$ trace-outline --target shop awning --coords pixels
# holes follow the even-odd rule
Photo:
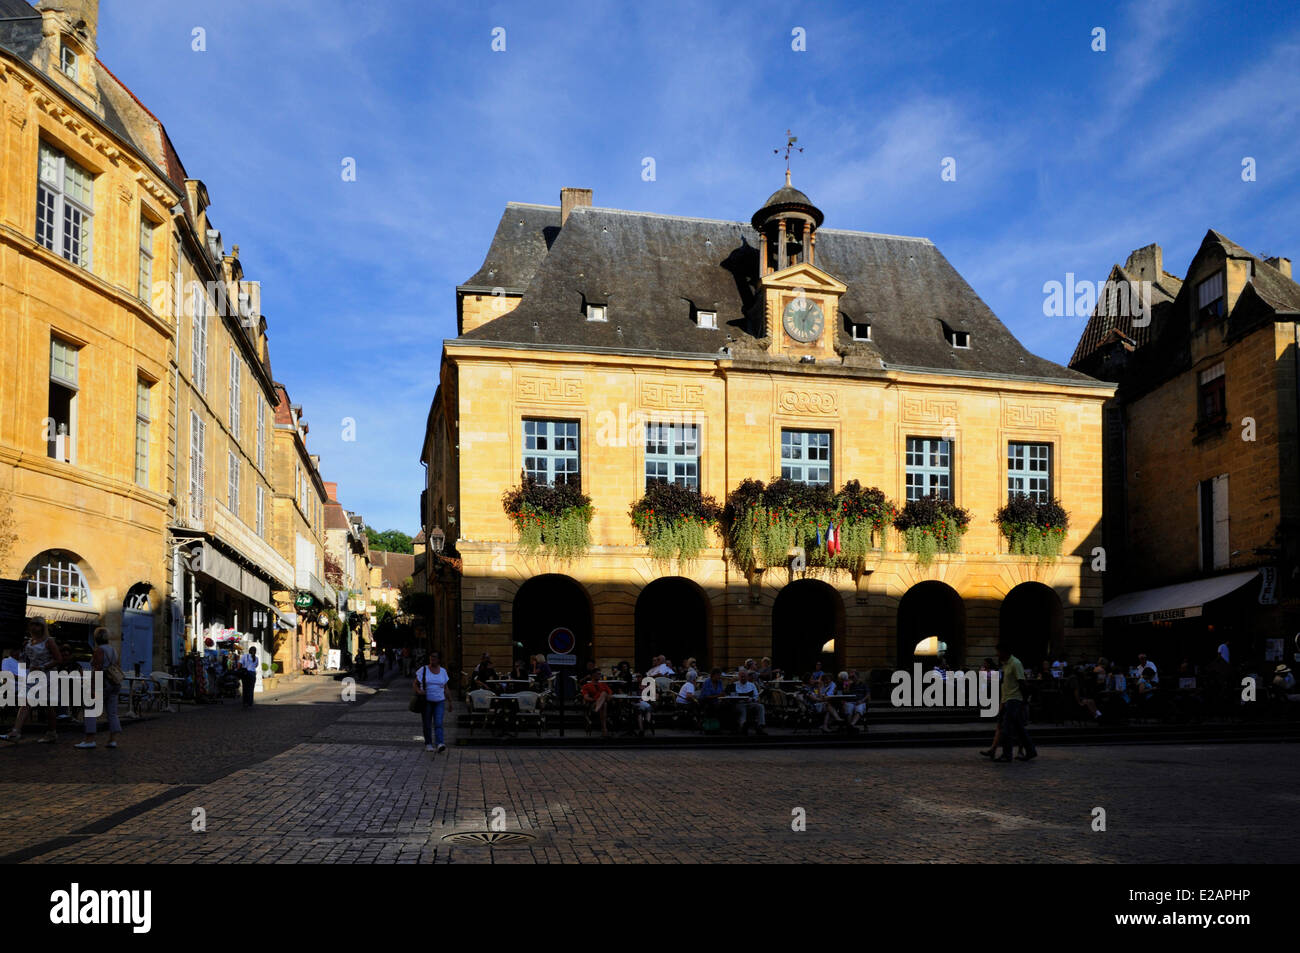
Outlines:
[[[257,604],[265,606],[270,604],[270,588],[268,583],[256,575],[243,568],[209,544],[205,543],[201,546],[200,558],[197,571],[220,583],[228,588],[245,596]]]
[[[277,624],[279,628],[289,631],[296,629],[299,623],[299,618],[297,614],[280,612],[279,610],[274,610]]]
[[[39,604],[28,603],[25,612],[27,618],[45,619],[50,621],[89,624],[97,624],[100,620],[100,614],[93,611],[64,608],[57,608]]]
[[[1260,576],[1256,569],[1125,594],[1103,604],[1103,619],[1134,624],[1155,621],[1199,617],[1206,604],[1233,592]]]

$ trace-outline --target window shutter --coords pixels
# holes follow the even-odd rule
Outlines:
[[[1213,560],[1215,569],[1226,568],[1230,563],[1229,524],[1228,475],[1224,474],[1213,479]]]

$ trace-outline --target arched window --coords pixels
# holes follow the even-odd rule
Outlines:
[[[91,602],[90,592],[85,576],[75,560],[66,554],[48,551],[35,558],[27,569],[28,598],[85,606],[89,606]]]

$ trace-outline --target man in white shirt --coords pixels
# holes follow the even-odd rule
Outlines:
[[[685,681],[677,694],[676,703],[682,705],[688,704],[693,700],[696,689],[695,682],[697,676],[693,673],[688,673]]]
[[[1154,676],[1151,680],[1153,684],[1157,684],[1159,681],[1158,669],[1155,663],[1148,660],[1146,654],[1138,654],[1138,669],[1139,675],[1148,668],[1152,670]]]
[[[255,646],[250,645],[246,651],[240,658],[238,663],[239,669],[238,673],[241,681],[243,694],[243,705],[250,708],[253,704],[253,695],[259,663],[257,656],[257,650]]]
[[[645,674],[650,677],[671,677],[675,674],[671,666],[667,662],[665,656],[659,655],[652,660],[656,664]]]
[[[733,688],[734,693],[742,698],[736,704],[738,712],[738,725],[742,733],[747,735],[749,730],[749,721],[751,714],[756,715],[757,727],[755,733],[760,736],[765,736],[765,706],[758,701],[759,693],[757,685],[749,679],[749,672],[742,667],[737,674],[737,680]]]

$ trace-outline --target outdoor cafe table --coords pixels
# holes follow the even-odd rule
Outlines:
[[[136,705],[137,699],[142,697],[147,691],[136,692],[136,683],[148,683],[153,681],[152,676],[140,675],[123,675],[123,684],[127,687],[128,705],[128,716],[137,720],[142,717]]]
[[[173,712],[178,710],[176,701],[172,698],[172,691],[178,689],[177,683],[183,683],[185,680],[179,677],[170,675],[158,675],[153,678],[159,683],[163,697],[163,703],[164,707]]]

